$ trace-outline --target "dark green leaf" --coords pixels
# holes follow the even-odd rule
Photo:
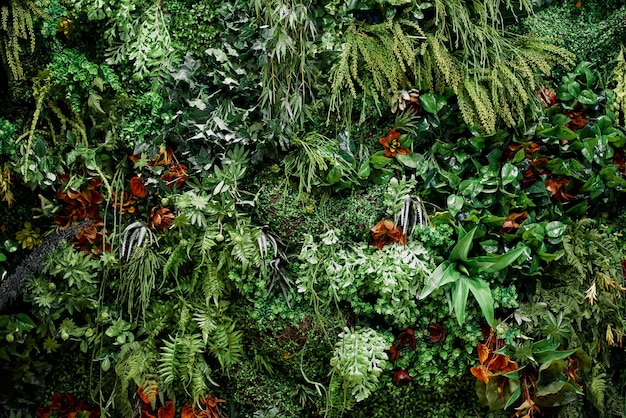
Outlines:
[[[477,226],[463,236],[457,243],[453,248],[448,259],[453,262],[467,262],[469,252],[473,245],[473,239],[475,234],[477,230]]]

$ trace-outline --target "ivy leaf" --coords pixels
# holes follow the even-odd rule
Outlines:
[[[507,162],[502,166],[501,175],[502,181],[502,185],[509,184],[516,181],[519,171],[517,167],[511,163]]]

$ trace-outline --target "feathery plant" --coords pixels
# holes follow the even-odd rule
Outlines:
[[[22,50],[21,42],[28,42],[30,52],[33,53],[35,49],[35,35],[33,27],[33,14],[43,15],[31,0],[10,0],[0,7],[0,55],[2,62],[8,66],[14,79],[18,79],[22,77],[24,72],[20,58]]]
[[[389,19],[381,24],[369,24],[362,22],[353,22],[345,32],[342,39],[343,47],[338,62],[332,67],[330,75],[332,85],[331,89],[330,112],[339,111],[358,97],[357,88],[363,91],[364,95],[371,97],[377,105],[383,99],[390,103],[392,94],[415,83],[417,54],[424,45],[425,34],[416,22],[403,19]]]
[[[89,20],[106,20],[108,26],[104,34],[104,40],[108,44],[107,59],[108,64],[116,64],[133,63],[133,79],[138,81],[148,77],[154,82],[162,83],[169,78],[168,68],[179,60],[170,35],[161,0],[157,0],[141,13],[137,13],[141,8],[142,4],[133,0],[118,0],[107,2],[100,0],[74,0],[74,9],[77,14],[86,13]]]
[[[534,95],[527,93],[537,90],[536,74],[549,75],[552,66],[560,62],[571,64],[573,55],[555,44],[555,39],[537,38],[530,35],[514,37],[504,31],[503,9],[515,15],[515,8],[526,14],[532,12],[532,1],[493,0],[484,2],[467,2],[460,0],[435,0],[436,16],[428,38],[428,47],[422,58],[423,67],[419,74],[432,88],[442,91],[445,85],[451,87],[456,95],[465,121],[487,132],[494,131],[499,121],[511,127],[524,118],[524,107],[538,101]]]
[[[263,88],[260,99],[260,105],[267,119],[279,119],[281,128],[294,129],[292,127],[303,128],[305,119],[305,106],[313,97],[312,87],[315,76],[314,52],[313,43],[316,33],[315,23],[309,13],[311,6],[310,0],[252,0],[251,4],[261,25],[264,41],[259,59],[261,70],[261,84]]]

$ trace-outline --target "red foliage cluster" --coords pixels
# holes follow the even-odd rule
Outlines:
[[[181,418],[225,418],[225,415],[222,414],[219,409],[218,404],[226,401],[216,398],[213,394],[207,397],[199,399],[199,405],[186,405],[181,412]]]
[[[386,352],[390,361],[394,363],[401,359],[400,350],[405,349],[416,350],[417,343],[414,329],[406,328],[398,334],[397,340],[396,344],[392,345]],[[447,330],[440,324],[436,323],[428,326],[422,333],[423,336],[427,331],[428,335],[428,339],[433,343],[444,341],[447,335]],[[402,384],[410,382],[412,378],[406,370],[401,369],[397,369],[394,373],[392,380],[395,383]]]
[[[486,344],[480,343],[477,344],[478,357],[480,365],[471,368],[470,371],[476,378],[488,384],[490,376],[504,374],[518,369],[518,364],[503,354],[498,354],[494,352],[497,348],[497,341],[494,337],[493,339],[488,340]]]
[[[521,227],[521,223],[528,218],[528,211],[524,211],[520,213],[518,212],[511,212],[508,217],[504,221],[500,231],[501,234],[515,234],[517,230]]]
[[[156,404],[158,388],[156,381],[153,380],[146,382],[145,386],[140,386],[137,391],[141,402],[138,407],[141,411],[140,418],[174,418],[175,414],[175,406],[173,401],[169,400],[165,402],[162,406],[158,408],[155,415],[153,410],[156,409]]]
[[[101,254],[103,250],[108,249],[104,241],[104,224],[103,220],[99,215],[99,211],[100,205],[105,201],[99,190],[102,182],[100,178],[93,178],[83,185],[80,190],[76,190],[68,186],[60,186],[55,196],[62,204],[66,214],[55,216],[54,220],[62,229],[66,229],[76,221],[91,220],[92,222],[86,226],[79,229],[75,239],[71,242],[76,248],[82,251],[86,254],[92,254],[96,255]],[[65,182],[69,180],[69,176],[61,176],[61,180]]]
[[[74,395],[70,393],[65,393],[64,397],[59,393],[54,393],[51,404],[37,410],[37,418],[49,418],[53,417],[64,418],[73,418],[78,415],[79,415],[85,418],[98,418],[101,414],[100,410],[89,406],[82,401],[76,399]]]
[[[380,222],[370,229],[374,242],[373,244],[380,250],[386,245],[392,243],[399,243],[402,245],[406,245],[406,237],[401,228],[397,227],[393,221],[383,218]]]
[[[150,212],[148,226],[153,230],[158,232],[162,232],[166,229],[169,229],[171,225],[175,218],[175,214],[167,207],[157,208],[159,207],[153,207]]]

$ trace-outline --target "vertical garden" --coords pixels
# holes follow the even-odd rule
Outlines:
[[[231,0],[0,0],[0,417],[276,418],[283,417],[626,417],[626,7],[621,0]]]

